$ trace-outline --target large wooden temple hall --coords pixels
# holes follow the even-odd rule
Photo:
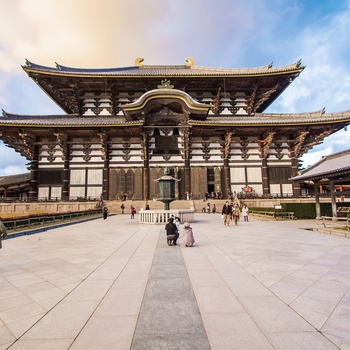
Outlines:
[[[298,174],[298,159],[313,146],[322,143],[325,137],[350,124],[350,111],[328,114],[324,109],[314,112],[291,114],[263,113],[299,75],[304,69],[300,61],[286,66],[275,67],[268,65],[255,68],[216,68],[196,66],[192,58],[187,58],[183,65],[145,65],[142,58],[138,58],[133,66],[116,68],[96,69],[73,68],[56,64],[56,67],[47,67],[27,61],[23,68],[30,78],[63,109],[62,115],[20,115],[5,111],[0,119],[0,137],[7,146],[11,147],[28,159],[31,173],[29,199],[61,199],[98,198],[102,195],[105,200],[119,199],[123,197],[146,200],[158,197],[156,179],[161,178],[167,166],[173,176],[182,181],[176,182],[176,194],[180,199],[190,194],[195,198],[201,197],[203,193],[220,192],[226,199],[229,192],[239,192],[246,189],[258,197],[283,196],[300,196],[300,186],[289,179]]]

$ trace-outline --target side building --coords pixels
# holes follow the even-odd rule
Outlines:
[[[18,115],[3,111],[0,121],[0,137],[6,145],[13,148],[29,160],[31,172],[29,199],[46,198],[72,199],[89,198],[120,199],[124,197],[147,200],[158,196],[155,180],[163,176],[165,167],[170,169],[171,175],[182,180],[176,183],[176,196],[184,199],[189,194],[194,198],[202,197],[204,193],[214,192],[226,198],[230,192],[253,197],[300,196],[299,183],[293,183],[290,179],[298,174],[298,158],[329,135],[350,124],[350,111],[328,114],[323,109],[317,112],[293,114],[273,114],[264,112],[304,69],[300,61],[290,65],[275,68],[270,65],[254,68],[213,68],[196,66],[190,57],[185,65],[143,65],[143,59],[138,58],[134,66],[108,69],[92,69],[74,68],[58,65],[54,68],[42,66],[27,61],[23,69],[65,112],[61,115]]]

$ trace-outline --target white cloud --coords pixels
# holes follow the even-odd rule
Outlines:
[[[288,2],[264,0],[254,0],[243,2],[239,0],[176,0],[149,0],[145,1],[135,0],[0,0],[1,15],[0,30],[0,107],[9,112],[28,114],[63,113],[26,75],[20,66],[26,58],[38,64],[54,66],[54,62],[73,67],[116,67],[133,65],[136,57],[144,57],[144,64],[185,64],[185,57],[193,57],[196,64],[221,67],[239,67],[260,66],[274,61],[274,66],[288,64],[302,58],[306,68],[299,78],[291,85],[271,107],[270,112],[309,112],[326,107],[326,112],[350,109],[350,63],[348,59],[350,52],[350,9],[342,4],[342,12],[331,11],[318,18],[313,14],[312,18],[306,3],[301,1]],[[309,151],[309,160],[315,152],[323,152],[330,149],[335,150],[347,145],[329,145],[339,139],[349,140],[349,132],[336,137]],[[317,13],[319,6],[311,9]],[[0,172],[5,166],[0,162]]]

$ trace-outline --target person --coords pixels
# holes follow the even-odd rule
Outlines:
[[[136,212],[136,209],[134,205],[132,204],[131,203],[130,209],[131,215],[131,219],[134,219],[134,216]]]
[[[247,205],[244,204],[242,210],[242,214],[245,222],[248,222],[249,220],[249,216],[248,218],[249,211]]]
[[[124,214],[125,207],[123,202],[121,205],[122,214]]]
[[[224,225],[226,226],[230,226],[230,220],[232,213],[232,208],[228,201],[226,201],[222,209],[222,213],[221,213],[223,217],[224,221]]]
[[[145,210],[150,210],[150,207],[148,203],[146,201],[146,205]]]
[[[179,217],[175,217],[175,224],[177,228],[178,233],[180,233],[180,221],[181,221]]]
[[[212,213],[215,214],[216,212],[216,206],[214,202],[212,209]]]
[[[209,202],[207,204],[207,213],[210,214],[211,210],[211,206]]]
[[[106,220],[108,215],[108,209],[105,205],[103,208],[103,219]]]
[[[182,229],[183,235],[183,241],[186,247],[191,247],[194,245],[195,241],[194,237],[193,230],[191,227],[189,222],[186,222],[183,227],[183,231]]]
[[[174,218],[170,217],[168,222],[165,227],[166,234],[167,236],[167,243],[169,246],[173,245],[177,245],[177,241],[179,234],[177,230],[176,226],[174,222]]]
[[[234,204],[233,209],[232,215],[236,226],[237,224],[238,226],[238,222],[240,217],[240,210],[238,205],[236,204]]]
[[[0,218],[0,250],[2,247],[2,239],[6,238],[7,234],[7,230],[5,226],[1,220]]]

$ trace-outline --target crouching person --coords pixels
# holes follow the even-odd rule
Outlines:
[[[171,217],[165,227],[167,238],[167,242],[169,246],[173,245],[177,245],[177,243],[176,243],[179,236],[179,234],[176,226],[174,222],[174,218]]]
[[[186,247],[191,247],[193,246],[195,242],[192,228],[191,228],[189,223],[187,222],[186,222],[183,227],[183,241]]]

